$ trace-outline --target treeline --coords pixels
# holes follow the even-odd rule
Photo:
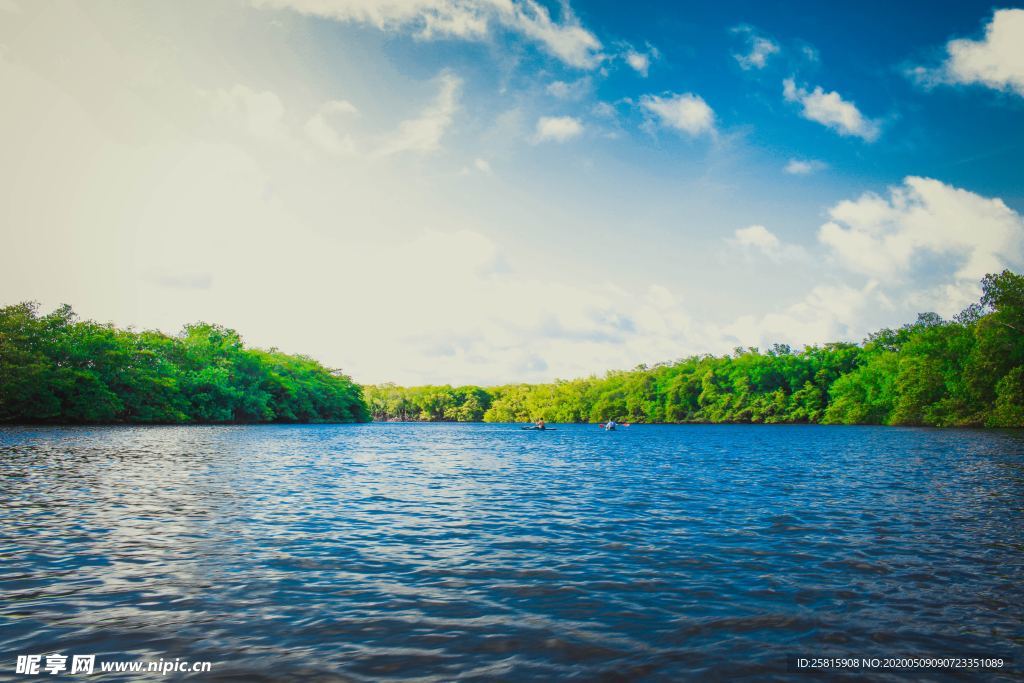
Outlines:
[[[447,385],[434,386],[400,387],[393,384],[363,386],[367,405],[375,420],[383,421],[466,422],[482,422],[491,407],[496,390],[473,386],[454,387]]]
[[[882,329],[860,344],[836,343],[795,351],[781,344],[763,352],[755,348],[739,349],[729,356],[697,356],[670,363],[583,379],[536,385],[520,384],[489,388],[437,386],[405,388],[388,385],[364,387],[368,406],[376,420],[520,422],[542,418],[554,422],[597,422],[612,419],[622,422],[673,423],[702,422],[867,424],[1024,427],[1024,277],[1006,271],[983,278],[981,300],[950,321],[929,313],[898,329]]]
[[[352,422],[369,420],[361,388],[340,372],[327,369],[311,358],[245,347],[236,331],[204,323],[187,326],[178,337],[155,332],[136,332],[78,319],[68,305],[42,316],[36,304],[24,303],[0,309],[0,422],[52,422],[71,423],[126,422],[161,423]]]

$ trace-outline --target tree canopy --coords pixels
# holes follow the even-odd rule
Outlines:
[[[43,316],[32,302],[0,308],[0,422],[50,422],[73,423],[116,422],[166,423],[353,422],[369,420],[361,388],[345,375],[304,356],[285,354],[275,350],[246,349],[237,331],[206,323],[188,325],[177,337],[151,331],[135,332],[79,319],[67,305]]]
[[[950,321],[929,312],[901,328],[879,330],[861,344],[833,343],[796,350],[779,344],[766,351],[755,348],[738,349],[729,356],[695,356],[672,362],[594,377],[543,384],[519,384],[485,388],[440,386],[403,388],[392,385],[366,386],[367,401],[375,420],[474,421],[512,422],[544,419],[555,422],[597,422],[612,419],[622,422],[651,423],[720,422],[759,423],[806,423],[1024,427],[1024,277],[1008,271],[984,277],[981,300]]]
[[[693,356],[673,362],[573,380],[499,386],[358,386],[347,376],[308,357],[245,347],[238,332],[218,325],[197,322],[173,337],[154,331],[137,332],[81,319],[66,305],[44,316],[36,304],[26,303],[0,308],[0,422],[131,422],[156,423],[353,422],[370,420],[501,422],[535,421],[669,423],[707,422],[865,424],[1024,427],[1024,276],[1005,271],[983,278],[981,299],[950,321],[930,312],[899,328],[879,330],[860,344],[838,342],[795,350],[783,344],[768,349],[740,348],[725,356]]]

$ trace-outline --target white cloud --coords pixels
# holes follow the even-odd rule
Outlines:
[[[727,240],[728,244],[750,253],[758,253],[775,262],[800,260],[808,257],[805,249],[798,245],[785,244],[773,233],[764,226],[759,224],[755,224],[744,228],[736,229],[733,236]]]
[[[780,51],[779,45],[771,39],[757,34],[752,27],[741,25],[733,28],[731,32],[741,34],[745,37],[748,49],[747,53],[737,53],[733,56],[743,70],[762,69],[766,66],[768,58]]]
[[[484,4],[446,0],[253,0],[253,4],[260,6],[290,9],[306,15],[328,18],[336,21],[365,23],[382,30],[396,30],[402,28],[413,28],[421,38],[430,38],[436,35],[464,38],[480,38],[488,33],[487,9]]]
[[[374,333],[358,340],[349,334],[345,346],[359,358],[358,381],[499,383],[580,376],[678,356],[680,349],[728,350],[715,327],[697,327],[668,288],[652,282],[629,290],[610,283],[528,276],[505,263],[501,246],[475,230],[444,231],[424,230],[407,242],[382,244],[360,250],[343,274],[326,269],[324,277],[336,282],[373,282],[373,295],[346,305],[346,325],[370,325]],[[460,291],[460,306],[432,307],[409,295],[409,282],[429,282],[437,291]],[[400,273],[402,277],[381,277],[380,263],[387,263],[389,273]],[[379,301],[387,301],[392,315],[380,317]]]
[[[878,315],[892,315],[892,303],[878,288],[877,282],[869,282],[860,288],[842,284],[813,286],[804,298],[779,310],[759,315],[750,314],[741,316],[723,328],[723,333],[743,345],[757,345],[764,348],[773,343],[785,343],[795,346],[841,340],[856,341],[864,337],[868,331],[877,327],[884,318]]]
[[[569,66],[580,68],[594,68],[603,60],[602,45],[595,35],[580,25],[567,3],[562,6],[562,21],[553,19],[548,9],[535,0],[252,0],[256,6],[291,9],[303,14],[344,22],[365,23],[382,30],[408,30],[421,39],[451,37],[469,40],[483,40],[491,36],[495,27],[515,32],[541,45],[543,49]]]
[[[877,121],[865,118],[853,102],[845,101],[836,91],[826,93],[819,85],[812,92],[797,86],[793,78],[784,80],[784,95],[787,100],[800,103],[803,107],[802,116],[809,120],[815,121],[835,130],[841,135],[859,137],[869,142],[876,140],[880,133],[880,127]]]
[[[351,154],[355,152],[355,143],[351,135],[339,133],[334,122],[337,118],[345,118],[358,114],[358,109],[348,101],[342,100],[335,100],[326,103],[308,120],[304,127],[307,137],[317,146],[333,154]]]
[[[232,286],[237,296],[254,290],[276,305],[298,290],[343,290],[372,283],[373,297],[347,303],[342,364],[363,381],[436,382],[492,382],[542,380],[556,376],[571,377],[701,352],[723,352],[736,345],[797,344],[861,338],[870,330],[912,318],[915,310],[933,309],[932,300],[948,296],[940,286],[932,292],[902,289],[875,277],[865,282],[811,282],[807,295],[788,305],[762,307],[754,302],[728,322],[696,322],[668,288],[654,284],[631,290],[600,281],[561,280],[556,276],[531,277],[514,267],[502,266],[505,251],[493,240],[470,228],[441,232],[421,229],[418,236],[400,242],[388,241],[371,244],[303,231],[303,245],[277,247],[256,257],[260,264],[280,258],[282,248],[302,266],[289,272],[295,287],[282,292],[255,281],[249,271],[218,266],[212,294],[222,307],[232,300],[216,288]],[[239,310],[236,306],[227,320],[255,340],[330,358],[339,329],[328,321],[311,322],[307,307],[296,312],[294,321],[281,311],[264,323],[265,309]],[[464,307],[423,307],[408,288],[427,281],[441,291],[460,291]],[[785,254],[786,243],[765,229],[748,227],[736,234],[756,254]],[[281,216],[258,217],[262,209],[252,212],[256,226],[278,224]],[[380,301],[388,301],[393,315],[380,317]],[[347,254],[345,269],[335,268],[338,253]],[[352,333],[366,325],[372,334]]]
[[[780,244],[778,238],[763,225],[755,224],[746,228],[736,229],[733,240],[736,245],[754,247],[765,251],[769,251],[778,249]]]
[[[558,117],[541,117],[537,122],[535,134],[535,142],[550,141],[563,142],[579,136],[583,131],[583,127],[579,119],[569,116],[562,116]]]
[[[518,3],[507,0],[491,0],[499,9],[499,19],[524,35],[538,41],[552,54],[568,65],[579,68],[595,68],[605,57],[600,53],[601,43],[592,33],[582,27],[566,3],[562,6],[563,22],[560,24],[552,19],[547,9],[534,0],[522,0]],[[511,20],[502,18],[508,15],[512,16]]]
[[[634,50],[631,50],[626,53],[625,59],[628,65],[643,77],[647,78],[651,62],[651,57],[647,54],[638,52]]]
[[[705,133],[714,134],[715,130],[715,119],[714,112],[700,96],[691,93],[669,94],[665,96],[646,95],[640,98],[640,107],[657,117],[662,125],[690,135],[695,136]]]
[[[940,83],[961,84],[981,84],[997,90],[1013,91],[1024,97],[1024,9],[1002,9],[994,12],[992,19],[986,26],[984,38],[980,40],[958,39],[950,41],[947,45],[947,57],[944,63],[937,68],[915,67],[909,74],[925,85],[935,85]]]
[[[571,82],[561,81],[555,81],[549,84],[546,88],[547,93],[557,98],[570,101],[575,101],[583,99],[589,94],[592,85],[590,77],[584,77]]]
[[[907,177],[902,186],[890,188],[888,199],[868,192],[855,200],[842,201],[829,210],[830,221],[821,226],[818,237],[836,260],[849,270],[889,285],[934,281],[950,292],[959,292],[954,307],[967,303],[977,294],[977,283],[984,274],[1022,265],[1022,242],[1024,238],[1024,219],[998,198],[989,198],[927,178]]]
[[[917,312],[934,311],[949,318],[979,297],[978,281],[987,273],[1024,266],[1024,218],[997,198],[989,198],[930,179],[910,176],[885,197],[869,193],[852,200],[839,202],[828,210],[830,219],[818,231],[818,248],[813,253],[803,247],[785,243],[761,224],[738,229],[727,242],[744,253],[807,270],[801,276],[811,283],[807,295],[793,303],[758,314],[741,315],[717,331],[719,339],[732,339],[742,345],[783,342],[795,345],[845,339],[856,341],[877,328],[911,320]],[[827,271],[828,281],[820,280]]]
[[[0,119],[0,237],[19,257],[0,267],[0,287],[10,302],[35,298],[48,308],[69,298],[83,316],[172,332],[189,320],[212,319],[240,330],[250,343],[310,354],[365,381],[440,382],[528,381],[585,374],[766,341],[801,343],[861,337],[881,325],[899,324],[936,302],[952,308],[966,290],[964,276],[1020,261],[1020,217],[1000,202],[949,187],[899,188],[909,200],[852,198],[853,212],[833,207],[834,235],[813,244],[815,259],[782,262],[797,231],[742,230],[727,262],[701,265],[706,249],[674,249],[672,258],[610,268],[601,259],[602,240],[586,240],[570,276],[557,275],[559,254],[582,235],[625,224],[641,209],[637,238],[660,233],[684,213],[692,227],[744,213],[684,187],[642,187],[636,205],[614,209],[612,187],[634,188],[650,179],[593,174],[595,192],[582,196],[559,183],[560,169],[532,193],[507,192],[537,170],[511,154],[538,122],[525,108],[483,112],[497,122],[445,159],[362,158],[310,153],[318,148],[369,152],[387,142],[409,151],[456,147],[458,88],[441,77],[417,106],[405,71],[353,69],[327,84],[281,56],[294,45],[267,22],[240,22],[203,3],[190,4],[199,24],[244,31],[231,61],[182,25],[129,9],[93,10],[89,4],[59,3],[43,8],[61,22],[39,21],[35,4],[23,2],[23,15],[7,15],[22,38],[0,56]],[[411,105],[407,123],[384,141],[375,112],[392,112]],[[424,282],[442,292],[459,292],[460,306],[423,306]],[[345,301],[343,315],[323,315],[323,301],[309,292],[337,292]],[[364,114],[358,117],[340,100],[329,104],[343,82]],[[586,137],[601,135],[588,104],[579,107]],[[888,261],[886,249],[914,245],[910,257]],[[232,125],[212,125],[211,102]],[[529,246],[546,235],[552,242],[542,255]],[[491,182],[485,175],[490,164],[508,183]],[[863,232],[864,255],[846,242]],[[476,176],[475,180],[451,172],[456,161]],[[298,145],[266,144],[280,134]],[[779,296],[798,287],[802,293],[789,301]],[[661,234],[678,246],[688,236]],[[690,313],[684,291],[698,302]],[[922,259],[931,274],[918,278]],[[701,211],[708,200],[719,214]]]
[[[458,108],[458,95],[463,81],[447,71],[440,75],[440,89],[435,101],[418,116],[401,122],[395,132],[391,134],[377,150],[377,155],[388,155],[407,151],[421,153],[427,153],[439,150],[442,137],[452,123],[454,115]]]
[[[796,175],[808,175],[827,168],[826,163],[816,160],[804,160],[792,158],[787,163],[784,168],[785,173]]]

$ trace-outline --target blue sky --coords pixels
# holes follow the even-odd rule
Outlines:
[[[312,354],[364,381],[496,383],[568,377],[750,345],[857,340],[880,326],[902,324],[927,309],[951,316],[978,295],[977,281],[986,271],[1024,267],[1024,9],[1014,3],[538,3],[531,0],[252,0],[116,3],[0,0],[0,84],[3,88],[0,235],[17,257],[0,276],[5,301],[69,302],[86,317],[169,331],[201,318],[238,328],[250,343]]]

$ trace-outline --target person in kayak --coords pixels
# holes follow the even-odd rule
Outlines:
[[[535,423],[535,428],[541,430],[542,430],[546,429],[545,420],[542,418]]]
[[[612,431],[610,430],[615,430],[616,426],[617,426],[614,420],[609,420],[605,423],[604,428],[607,430]]]

